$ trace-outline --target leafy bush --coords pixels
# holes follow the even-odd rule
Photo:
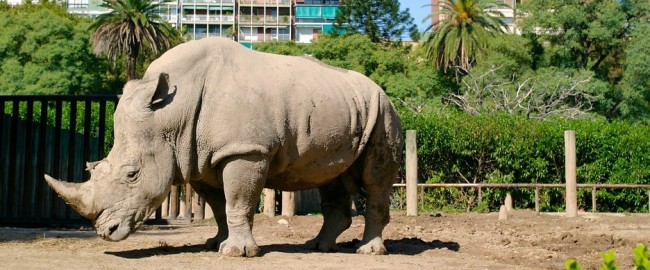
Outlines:
[[[509,115],[485,116],[470,116],[461,112],[433,111],[417,114],[404,110],[401,114],[404,130],[413,129],[417,131],[419,180],[428,183],[564,183],[564,130],[576,130],[578,183],[607,183],[650,184],[650,135],[650,125],[618,121],[610,122],[600,118],[577,120],[549,119],[545,121],[537,121]],[[633,189],[615,190],[602,188],[598,193],[598,210],[620,212],[625,211],[638,212],[647,211],[647,195],[645,190]],[[451,206],[455,208],[471,210],[479,205],[476,190],[440,189],[426,189],[425,208],[439,209]],[[488,189],[482,191],[482,199],[490,210],[497,210],[508,191],[515,199],[515,206],[521,208],[534,208],[534,189]],[[564,189],[540,189],[540,206],[542,211],[559,211],[563,209]],[[587,209],[591,206],[590,190],[581,189],[579,193],[579,207]]]
[[[635,265],[637,270],[646,270],[650,269],[650,258],[648,255],[648,250],[646,246],[640,243],[639,242],[633,251],[634,255],[634,259],[633,261]],[[610,251],[601,253],[601,257],[603,258],[603,265],[599,268],[602,270],[619,270],[618,266],[616,266],[615,261],[615,254],[613,250],[608,250]],[[582,269],[581,265],[574,259],[570,259],[565,262],[565,269],[570,270],[578,270]]]

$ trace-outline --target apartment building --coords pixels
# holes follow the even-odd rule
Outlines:
[[[318,38],[318,33],[331,31],[335,16],[338,9],[339,0],[178,0],[174,2],[168,2],[161,5],[160,13],[163,18],[176,27],[184,29],[189,39],[200,39],[212,36],[217,36],[235,39],[245,46],[250,47],[256,42],[293,40],[304,43],[308,43]],[[89,1],[87,0],[71,0],[75,1]]]
[[[185,31],[187,38],[195,40],[213,36],[231,38],[249,47],[256,42],[293,40],[297,42],[308,43],[317,39],[319,34],[331,32],[340,0],[174,0],[170,2],[162,3],[159,13],[163,18],[174,26]],[[95,18],[99,15],[111,11],[100,6],[104,0],[61,0],[66,6],[69,13]],[[21,4],[24,0],[7,0],[9,4],[13,6]]]

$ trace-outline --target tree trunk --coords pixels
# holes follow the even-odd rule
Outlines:
[[[140,44],[135,43],[137,44],[133,44],[127,53],[127,81],[130,81],[136,79],[136,72],[137,60],[139,53]]]
[[[130,81],[136,79],[136,71],[137,55],[129,55],[127,61],[127,81]]]

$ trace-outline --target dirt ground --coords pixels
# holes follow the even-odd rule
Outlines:
[[[206,223],[187,226],[146,226],[122,242],[104,242],[90,229],[73,230],[0,228],[0,268],[7,269],[284,269],[563,269],[565,259],[574,258],[583,264],[583,269],[596,269],[601,262],[600,253],[614,248],[620,269],[629,269],[632,265],[632,250],[637,243],[650,244],[650,214],[583,214],[576,218],[565,218],[560,214],[539,214],[526,210],[517,210],[510,213],[508,220],[499,222],[497,213],[482,214],[474,213],[453,214],[423,213],[416,218],[406,217],[404,212],[391,212],[391,222],[384,231],[385,243],[390,254],[386,256],[359,255],[354,253],[354,247],[362,237],[363,217],[355,217],[351,227],[338,238],[340,251],[336,253],[320,253],[305,249],[302,244],[316,235],[322,223],[322,216],[315,215],[286,218],[281,216],[270,218],[263,215],[256,215],[254,230],[255,239],[261,249],[261,256],[254,258],[229,258],[203,248],[204,241],[216,233],[215,226]],[[285,219],[289,224],[279,221]]]

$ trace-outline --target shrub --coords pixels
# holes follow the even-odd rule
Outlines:
[[[460,112],[434,111],[417,114],[404,110],[401,114],[404,130],[413,129],[417,131],[419,180],[428,183],[564,183],[564,152],[563,131],[575,129],[577,149],[578,183],[607,183],[650,184],[650,129],[649,124],[636,124],[620,121],[609,122],[599,118],[577,120],[551,119],[540,121],[509,115],[485,116],[471,116]],[[616,190],[600,189],[598,193],[598,210],[616,212],[627,211],[636,212],[647,211],[647,195],[645,190],[632,189]],[[473,190],[427,189],[425,199],[426,208],[440,209],[446,207],[472,209],[478,206],[477,192]],[[534,208],[534,189],[489,189],[482,192],[482,199],[490,210],[497,211],[507,191],[515,197],[515,206],[521,208]],[[563,209],[563,189],[540,189],[540,206],[542,211],[558,211]],[[588,209],[591,205],[591,190],[581,189],[579,193],[579,207]]]

